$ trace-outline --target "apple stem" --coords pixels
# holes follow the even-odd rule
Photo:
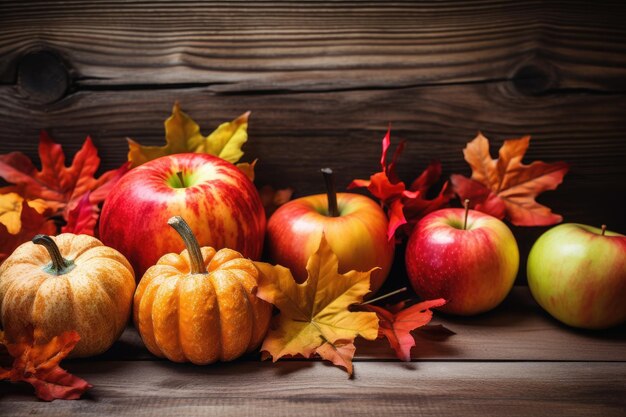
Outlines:
[[[74,262],[66,259],[61,254],[57,244],[50,236],[42,234],[38,234],[32,238],[32,242],[35,244],[41,245],[45,247],[49,254],[51,259],[51,264],[44,268],[46,272],[55,275],[62,275],[74,268]]]
[[[324,177],[326,185],[328,204],[328,215],[331,217],[339,217],[338,205],[337,204],[337,198],[333,170],[330,168],[322,168],[321,171]]]
[[[184,242],[188,252],[191,263],[190,274],[206,274],[207,270],[204,264],[200,246],[192,230],[185,220],[180,216],[173,216],[168,221],[168,225],[169,225],[176,230]]]
[[[604,236],[605,236],[605,234],[607,227],[604,223],[601,227],[601,235]]]
[[[358,305],[366,305],[394,295],[403,292],[407,290],[407,286],[399,289],[367,301],[361,303]]]
[[[463,203],[465,211],[464,215],[464,219],[463,230],[466,230],[467,228],[467,223],[469,208],[470,201],[469,199],[465,199]]]
[[[180,182],[181,188],[185,188],[185,183],[182,171],[178,171],[176,174]]]

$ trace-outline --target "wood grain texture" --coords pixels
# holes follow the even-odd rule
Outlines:
[[[550,78],[549,88],[586,88],[614,91],[616,84],[624,90],[624,40],[626,33],[623,22],[626,11],[622,2],[532,1],[357,2],[353,1],[314,2],[208,2],[186,1],[177,2],[99,1],[92,2],[4,1],[0,7],[0,54],[6,57],[0,67],[4,80],[12,80],[19,55],[41,48],[58,50],[70,67],[79,85],[97,87],[133,85],[211,84],[221,91],[280,90],[302,91],[365,88],[383,88],[442,83],[461,83],[514,78],[518,70],[522,85],[532,83],[534,78]]]
[[[355,365],[355,379],[349,380],[344,372],[317,362],[239,363],[205,367],[184,366],[167,362],[100,362],[68,365],[69,370],[91,382],[95,386],[83,400],[45,403],[34,400],[27,385],[11,385],[0,397],[3,416],[28,416],[40,413],[47,416],[68,416],[86,412],[91,415],[142,416],[202,416],[209,415],[232,416],[324,416],[331,415],[448,416],[452,415],[473,416],[622,416],[626,406],[625,363],[536,363],[514,362],[485,363],[465,362],[430,362],[414,364],[363,362]]]
[[[245,148],[247,160],[259,158],[257,183],[296,187],[298,195],[321,192],[324,188],[317,172],[322,165],[335,168],[340,190],[353,178],[364,178],[376,170],[381,137],[391,121],[394,143],[405,138],[409,143],[398,168],[401,177],[410,182],[433,158],[443,161],[444,175],[469,172],[461,150],[479,129],[492,139],[493,154],[505,138],[534,135],[526,160],[566,160],[573,166],[562,187],[539,198],[571,222],[609,225],[609,229],[626,233],[626,144],[623,133],[626,129],[626,3],[619,1],[586,2],[582,1],[374,2],[167,2],[111,1],[84,2],[3,1],[0,8],[0,153],[19,150],[36,159],[38,130],[46,129],[73,154],[90,133],[100,149],[104,170],[120,165],[126,158],[128,136],[148,145],[163,142],[163,122],[176,98],[206,131],[251,109],[250,140]],[[524,260],[532,243],[545,228],[515,229]],[[519,281],[525,280],[523,264]]]
[[[429,360],[463,361],[615,361],[626,362],[626,325],[599,332],[576,330],[560,324],[546,313],[535,303],[526,287],[515,287],[504,303],[492,312],[475,317],[463,318],[435,314],[432,324],[440,324],[457,334],[446,337],[443,333],[415,330],[416,344],[412,351],[412,359],[418,361]],[[129,326],[118,342],[106,353],[94,359],[98,361],[116,361],[153,360],[157,359],[147,351],[135,329]],[[396,361],[395,355],[385,340],[368,341],[358,338],[355,360],[360,362],[373,360]],[[239,360],[258,362],[260,356],[253,354]]]

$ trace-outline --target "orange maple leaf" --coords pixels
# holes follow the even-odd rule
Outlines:
[[[446,302],[443,298],[426,301],[404,308],[405,302],[399,303],[386,309],[382,307],[370,305],[364,305],[362,308],[376,313],[379,319],[379,337],[386,337],[394,350],[398,358],[404,361],[411,361],[410,351],[415,344],[415,339],[410,332],[429,323],[433,314],[430,309],[443,306]]]
[[[378,319],[374,313],[349,311],[349,306],[362,302],[363,296],[369,292],[371,271],[364,272],[350,271],[345,274],[338,274],[338,260],[323,234],[319,248],[308,260],[307,265],[308,278],[303,284],[297,284],[288,268],[260,262],[255,263],[260,272],[257,293],[258,297],[273,304],[280,310],[280,314],[274,317],[272,327],[264,341],[261,350],[267,352],[275,361],[284,356],[302,355],[307,359],[317,353],[323,358],[345,367],[350,375],[352,371],[353,341],[358,335],[370,340],[376,339],[378,332]]]
[[[480,133],[475,139],[468,143],[464,150],[465,159],[473,170],[471,180],[461,175],[451,175],[454,190],[462,200],[469,199],[471,207],[499,218],[507,217],[515,226],[538,226],[551,225],[562,221],[562,216],[552,213],[551,209],[536,202],[535,198],[544,191],[556,189],[569,169],[568,164],[564,162],[546,163],[537,161],[525,166],[521,161],[529,146],[530,136],[515,139],[505,140],[499,151],[499,157],[495,160],[490,157],[488,139]]]
[[[96,205],[102,202],[117,180],[129,170],[129,164],[124,165],[118,169],[107,171],[97,179],[93,178],[100,164],[96,149],[89,136],[85,141],[81,149],[76,153],[70,166],[65,166],[65,155],[60,144],[54,143],[47,133],[42,131],[40,136],[39,153],[42,167],[40,172],[28,157],[20,152],[12,152],[0,156],[0,177],[16,186],[2,191],[15,191],[28,200],[41,199],[52,211],[51,215],[62,215],[67,220],[69,211],[73,209],[87,192],[92,191],[90,195],[90,203]]]
[[[33,333],[14,343],[10,343],[4,340],[4,336],[0,331],[0,344],[5,346],[10,356],[14,358],[11,369],[0,368],[0,379],[7,379],[13,382],[26,382],[34,386],[37,397],[45,401],[51,401],[55,399],[78,399],[91,385],[82,379],[68,373],[59,366],[61,360],[67,356],[80,339],[78,333],[74,331],[65,332],[42,344],[36,329]]]

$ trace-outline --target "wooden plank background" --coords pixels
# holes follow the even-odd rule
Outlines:
[[[324,165],[336,168],[340,188],[354,178],[365,178],[377,168],[380,140],[391,121],[394,141],[406,138],[408,145],[399,166],[400,176],[410,181],[434,158],[442,161],[445,175],[455,172],[470,174],[461,149],[480,130],[492,139],[493,154],[505,138],[534,135],[526,160],[569,161],[572,167],[561,188],[539,198],[570,221],[598,225],[605,222],[609,229],[625,233],[626,149],[626,3],[574,1],[303,2],[69,1],[2,1],[0,11],[0,153],[19,150],[36,159],[38,131],[45,128],[73,154],[89,133],[99,147],[105,170],[125,161],[127,135],[145,144],[163,143],[163,123],[176,99],[206,131],[251,109],[250,137],[244,159],[260,158],[257,184],[293,185],[301,195],[324,189],[317,170]],[[532,242],[546,228],[515,228],[524,260]]]

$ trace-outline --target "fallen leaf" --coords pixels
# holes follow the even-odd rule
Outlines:
[[[67,224],[60,229],[62,233],[86,234],[94,237],[94,231],[99,215],[99,209],[97,205],[90,202],[90,194],[88,191],[79,201],[74,208],[69,211],[67,218]]]
[[[410,332],[429,323],[432,317],[432,313],[431,308],[440,307],[447,302],[443,299],[432,300],[421,302],[404,309],[405,302],[386,308],[370,305],[364,305],[360,308],[376,313],[379,320],[379,337],[386,337],[398,358],[404,361],[411,361],[410,351],[415,344],[415,338]]]
[[[275,190],[273,187],[267,185],[262,187],[259,191],[260,196],[265,210],[266,216],[269,218],[273,212],[277,210],[280,206],[284,204],[290,200],[293,194],[294,190],[288,186],[288,188]]]
[[[220,157],[234,164],[244,155],[241,148],[248,138],[247,132],[249,112],[243,114],[233,121],[221,124],[218,128],[206,137],[201,134],[199,125],[190,117],[180,109],[180,105],[177,101],[173,107],[172,114],[165,122],[165,136],[166,144],[162,146],[143,146],[128,137],[129,150],[128,158],[133,168],[149,161],[166,155],[191,152],[196,153],[205,153]]]
[[[29,201],[40,199],[51,211],[52,216],[61,215],[66,219],[69,210],[89,191],[94,191],[91,195],[91,203],[96,204],[101,203],[120,176],[128,170],[128,166],[124,166],[119,169],[106,172],[97,181],[94,177],[100,162],[96,149],[89,136],[85,141],[82,147],[75,155],[70,166],[65,167],[65,157],[61,145],[55,143],[43,130],[40,135],[39,152],[42,168],[40,172],[28,157],[20,152],[14,152],[0,156],[0,177],[16,186],[10,188]]]
[[[21,218],[23,198],[19,194],[12,192],[4,194],[0,194],[0,224],[4,224],[9,234],[18,234],[22,226]],[[27,204],[32,208],[36,210],[39,214],[43,214],[47,209],[47,207],[41,198],[36,200],[27,201]]]
[[[316,353],[334,362],[340,362],[350,374],[352,354],[349,346],[358,335],[373,341],[378,335],[378,320],[375,314],[367,312],[350,312],[349,307],[353,304],[360,303],[369,290],[371,271],[364,272],[350,271],[345,274],[338,274],[338,259],[322,234],[319,249],[308,259],[307,266],[308,278],[303,284],[297,284],[288,268],[255,261],[260,273],[256,296],[275,305],[281,312],[273,318],[272,326],[260,350],[268,352],[275,361],[286,355],[292,356],[299,355],[308,358]]]
[[[353,368],[352,359],[356,350],[354,343],[349,341],[339,341],[335,344],[328,342],[326,342],[316,349],[316,353],[322,358],[329,361],[335,365],[338,366],[344,367],[349,375],[353,375]]]
[[[475,139],[468,143],[464,150],[464,156],[472,170],[471,180],[458,174],[451,177],[454,189],[461,200],[470,199],[470,207],[501,218],[507,217],[515,226],[540,226],[551,225],[562,221],[562,217],[551,212],[551,209],[536,202],[535,198],[544,191],[556,189],[569,169],[568,164],[564,162],[546,163],[537,160],[526,166],[521,161],[529,146],[530,137],[526,136],[518,139],[505,140],[499,151],[499,157],[495,160],[490,157],[488,139],[480,133]]]
[[[4,345],[13,360],[12,368],[8,369],[0,368],[0,379],[7,379],[13,382],[26,382],[34,386],[37,397],[45,401],[51,401],[55,399],[65,399],[69,400],[78,399],[91,385],[82,379],[70,374],[59,366],[61,361],[75,346],[80,339],[78,333],[74,331],[65,332],[47,341],[42,341],[35,329],[33,333],[14,343],[8,343],[2,334],[0,338],[0,343]]]
[[[386,210],[389,220],[387,236],[390,241],[395,235],[398,229],[405,225],[404,230],[408,235],[417,221],[430,212],[446,206],[453,194],[446,181],[438,196],[431,200],[426,199],[427,192],[434,183],[438,181],[441,174],[441,164],[436,161],[431,163],[421,175],[407,188],[404,182],[400,180],[396,172],[397,161],[405,146],[404,140],[397,146],[390,163],[385,163],[390,145],[390,128],[382,140],[381,165],[381,171],[371,175],[369,180],[355,179],[348,185],[348,189],[364,187],[375,197],[380,200],[381,204]]]
[[[18,233],[14,234],[9,232],[9,230],[4,224],[0,223],[0,264],[20,245],[25,242],[29,241],[37,234],[41,233],[51,235],[56,234],[57,230],[56,225],[44,215],[38,212],[36,208],[31,207],[26,200],[22,199],[20,209],[20,222],[21,226]]]

